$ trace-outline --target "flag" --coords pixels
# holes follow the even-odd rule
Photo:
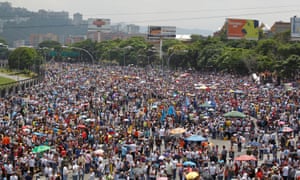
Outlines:
[[[190,104],[190,101],[188,97],[186,95],[185,100],[185,105],[187,108]]]
[[[176,117],[176,113],[175,109],[173,105],[171,105],[170,107],[169,105],[168,111],[168,115],[174,115],[172,116]]]
[[[165,109],[162,109],[161,121],[164,122],[166,117],[166,113]]]

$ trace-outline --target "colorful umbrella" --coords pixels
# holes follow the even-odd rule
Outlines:
[[[230,111],[232,112],[228,112],[223,115],[224,117],[235,118],[244,118],[247,116],[245,114],[238,111]]]
[[[82,124],[81,124],[77,126],[77,128],[81,128],[82,129],[86,128],[86,126]]]
[[[254,147],[260,147],[261,145],[261,143],[254,141],[250,142],[249,141],[248,145]]]
[[[199,106],[202,108],[211,108],[215,107],[208,102],[206,102],[202,104]]]
[[[284,127],[280,129],[280,132],[289,132],[287,133],[292,132],[293,132],[293,129],[289,127]]]
[[[175,135],[181,134],[187,131],[185,130],[187,129],[181,128],[173,128],[175,129],[170,130],[170,134]]]
[[[198,142],[207,141],[208,139],[200,135],[193,135],[184,139],[187,141]]]
[[[184,177],[188,180],[193,180],[199,177],[199,173],[194,171],[190,172]]]
[[[203,85],[199,87],[200,90],[204,90],[208,89],[208,87],[204,85]]]
[[[185,161],[183,164],[183,166],[196,166],[196,163],[192,161]]]
[[[230,90],[231,93],[240,94],[241,94],[245,93],[241,90],[237,90],[239,89],[235,90]]]
[[[97,155],[101,155],[101,157],[104,153],[104,150],[100,149],[98,149],[94,151],[94,154]]]
[[[34,135],[41,136],[46,136],[48,135],[43,133],[37,132],[33,132]]]
[[[168,177],[157,177],[157,179],[155,180],[168,180]]]
[[[32,126],[28,125],[24,125],[23,127],[22,125],[22,129],[32,129]]]
[[[241,155],[237,157],[233,160],[238,161],[256,161],[257,159],[255,156],[251,155]]]
[[[50,146],[44,145],[39,145],[41,146],[37,146],[32,149],[33,154],[34,153],[38,153],[43,152],[49,150],[50,150]]]

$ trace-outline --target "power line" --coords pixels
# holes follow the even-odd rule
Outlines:
[[[227,15],[209,16],[195,17],[183,18],[165,19],[155,19],[139,21],[133,21],[128,23],[136,23],[153,22],[166,22],[179,21],[194,20],[207,19],[224,18],[237,17],[242,16],[263,15],[272,14],[285,13],[294,12],[298,12],[300,11],[299,9],[295,10],[277,11],[268,12],[254,13],[236,14]]]
[[[179,11],[181,10],[171,11],[158,11],[140,12],[121,13],[120,12],[116,13],[107,13],[91,14],[83,15],[88,17],[93,16],[110,16],[129,15],[145,15],[150,14],[148,15],[155,14],[166,14],[181,13],[185,13],[204,12],[225,11],[233,11],[237,10],[241,11],[250,10],[263,10],[277,8],[288,8],[300,6],[300,4],[293,4],[295,5],[277,6],[271,6],[267,7],[261,6],[245,8],[229,8],[211,9],[213,8],[208,9],[190,10],[185,10]],[[18,16],[1,16],[0,19],[3,18],[14,18]],[[31,15],[20,16],[23,17],[30,17],[35,14],[29,14]],[[36,13],[30,11],[27,13]]]
[[[92,14],[83,15],[88,17],[91,16],[110,16],[129,15],[135,15],[160,14],[164,14],[183,13],[187,13],[200,12],[204,12],[223,11],[232,11],[237,10],[241,11],[250,10],[261,10],[277,8],[288,8],[300,6],[300,4],[298,4],[294,5],[280,6],[262,7],[263,6],[244,8],[229,8],[211,9],[207,9],[191,10],[187,10],[177,11],[179,10],[173,11],[156,11],[142,12],[124,13],[108,13]]]

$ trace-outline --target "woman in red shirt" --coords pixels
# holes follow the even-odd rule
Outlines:
[[[261,178],[262,180],[264,175],[262,169],[260,168],[259,167],[256,173],[256,178],[261,180]]]

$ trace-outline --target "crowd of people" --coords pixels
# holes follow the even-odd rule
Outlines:
[[[91,179],[113,179],[117,180],[126,179],[152,180],[157,179],[227,179],[295,179],[300,176],[299,162],[300,152],[299,126],[300,114],[300,93],[298,83],[276,86],[271,83],[266,84],[255,81],[250,77],[242,77],[237,75],[184,71],[161,71],[157,69],[113,66],[105,67],[83,64],[52,63],[47,65],[44,82],[1,99],[0,104],[1,126],[0,131],[1,145],[0,164],[2,169],[0,173],[1,179],[13,180],[20,179],[30,180],[34,177],[49,179],[76,180]],[[226,142],[221,145],[213,142]],[[236,113],[227,116],[228,113]]]

